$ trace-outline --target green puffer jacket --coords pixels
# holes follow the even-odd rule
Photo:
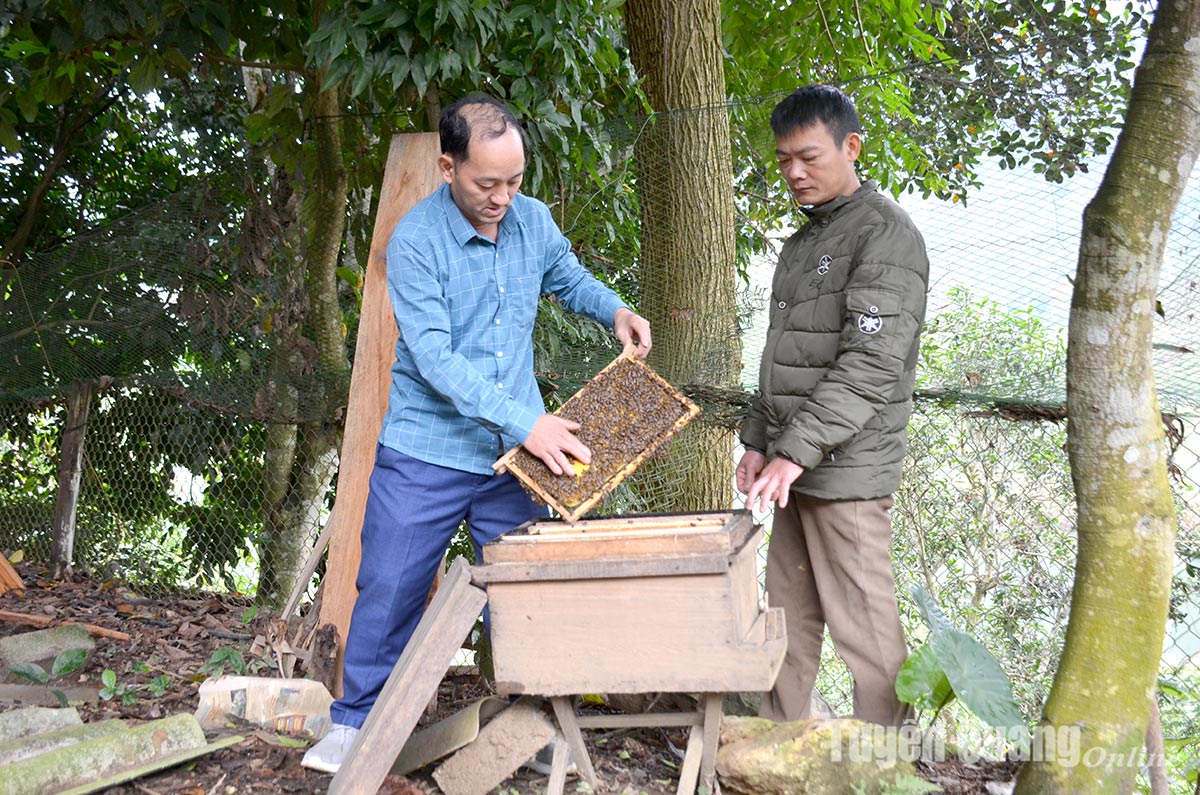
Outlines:
[[[741,435],[745,448],[792,460],[806,469],[792,487],[796,492],[824,499],[872,499],[892,494],[899,485],[911,407],[920,332],[924,319],[929,266],[923,239],[904,210],[879,192],[876,184],[868,180],[854,193],[805,210],[810,220],[783,245],[773,281],[768,332],[760,370],[759,395],[749,410]]]

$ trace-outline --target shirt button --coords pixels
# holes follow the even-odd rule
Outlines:
[[[497,389],[503,389],[504,385],[503,382],[498,382],[497,385]]]
[[[496,326],[501,324],[501,320],[502,319],[498,318],[495,321]]]
[[[502,358],[504,354],[503,355],[503,351],[499,351],[495,354],[498,358]]]
[[[785,301],[780,301],[778,304],[778,308],[781,309],[785,309],[787,305]]]
[[[869,309],[870,313],[874,315],[874,314],[878,314],[878,310],[877,306],[872,305]]]
[[[499,292],[502,293],[506,292],[505,291],[505,288],[502,286],[499,287]]]

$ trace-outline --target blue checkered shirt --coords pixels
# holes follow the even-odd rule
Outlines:
[[[498,242],[478,234],[454,203],[448,185],[443,185],[400,219],[387,246],[387,281],[399,332],[387,411],[379,439],[382,444],[425,462],[475,473],[491,474],[491,465],[503,451],[524,441],[545,409],[534,377],[532,334],[540,294],[554,293],[568,309],[590,316],[612,328],[615,311],[625,305],[615,293],[592,277],[579,263],[544,203],[518,193],[499,225]]]

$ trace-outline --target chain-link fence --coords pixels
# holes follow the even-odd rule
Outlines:
[[[246,258],[246,219],[229,217],[218,187],[208,183],[5,273],[0,296],[0,548],[45,561],[50,553],[67,395],[73,383],[92,385],[76,522],[75,565],[155,589],[196,586],[254,592],[271,539],[269,488],[263,464],[277,428],[321,430],[340,425],[346,385],[321,373],[299,334],[282,357],[274,344],[296,308],[295,285],[265,262]],[[1074,500],[1064,447],[1065,333],[1082,210],[1098,186],[1103,163],[1059,185],[1026,170],[982,169],[982,187],[964,204],[900,197],[926,238],[932,265],[932,284],[905,480],[896,498],[894,559],[904,618],[914,642],[926,634],[908,593],[917,584],[936,597],[953,622],[979,637],[1013,679],[1019,703],[1034,720],[1049,689],[1065,628],[1074,559]],[[700,432],[681,436],[665,461],[634,474],[599,510],[671,510],[700,461],[718,460],[711,509],[740,505],[731,485],[736,423],[757,381],[774,249],[797,218],[772,170],[766,119],[773,101],[707,111],[732,133],[734,172],[745,189],[734,198],[735,229],[748,256],[718,263],[735,302],[730,318],[694,317],[715,328],[701,356],[671,379],[705,405]],[[1200,180],[1195,179],[1176,217],[1163,274],[1155,348],[1157,385],[1174,447],[1170,472],[1179,516],[1176,577],[1161,675],[1175,685],[1162,696],[1168,737],[1200,735],[1200,593],[1200,499],[1196,492],[1200,443],[1194,440],[1200,384],[1192,358],[1198,324],[1191,306],[1200,272],[1194,252],[1200,243]],[[666,322],[691,319],[693,308],[647,291],[671,289],[640,278],[648,255],[639,249],[639,219],[672,209],[646,205],[658,163],[673,155],[646,146],[666,117],[614,123],[604,130],[613,158],[605,191],[547,197],[587,265],[641,306],[658,301]],[[554,302],[544,300],[535,337],[537,373],[551,405],[566,398],[617,351],[602,329],[566,316]],[[301,558],[324,523],[337,481],[294,515]],[[848,711],[848,678],[827,646],[819,687],[836,709]],[[352,317],[358,296],[344,285],[342,296]],[[685,262],[672,267],[707,268],[714,263]]]

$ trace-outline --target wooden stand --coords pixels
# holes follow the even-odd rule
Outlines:
[[[561,765],[565,774],[566,758],[565,747],[569,747],[581,776],[595,789],[600,785],[582,737],[581,729],[602,729],[670,727],[691,727],[677,789],[677,795],[693,795],[699,782],[710,793],[715,791],[715,763],[722,712],[722,693],[705,693],[700,696],[699,710],[692,712],[675,712],[611,715],[578,716],[574,711],[571,699],[564,696],[551,697],[551,702],[565,742],[558,745],[546,795],[562,795],[565,783],[565,775],[558,776],[559,756],[563,757]]]
[[[722,692],[770,690],[781,665],[787,644],[781,609],[764,609],[759,596],[756,548],[762,532],[746,511],[585,520],[572,526],[550,520],[529,524],[483,547],[484,565],[473,568],[472,580],[487,586],[497,690],[503,695],[528,693],[549,696],[563,736],[573,752],[580,775],[594,787],[599,785],[580,730],[634,726],[691,726],[691,733],[678,787],[680,795],[692,795],[698,781],[713,792]],[[699,712],[577,717],[569,697],[584,693],[649,693],[653,692],[702,693]],[[550,795],[560,795],[563,786],[552,763]]]

